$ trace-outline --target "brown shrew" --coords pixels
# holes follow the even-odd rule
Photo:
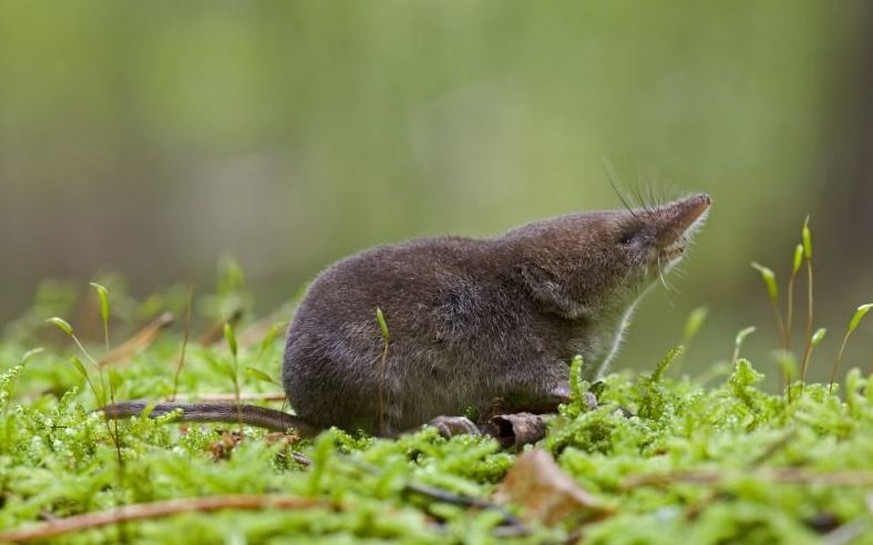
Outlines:
[[[389,437],[445,416],[466,414],[491,415],[496,404],[503,412],[551,412],[568,397],[569,362],[577,354],[584,358],[583,379],[594,380],[602,375],[616,352],[629,318],[641,296],[681,259],[692,235],[702,223],[712,202],[707,194],[696,194],[658,206],[569,214],[530,223],[488,240],[457,237],[426,238],[372,248],[339,261],[317,276],[302,301],[288,330],[283,367],[283,386],[297,416],[261,407],[227,404],[122,402],[103,409],[111,417],[132,416],[152,406],[153,417],[181,408],[181,420],[238,422],[278,430],[293,428],[305,436],[331,426]],[[390,335],[386,337],[375,316],[380,308]]]

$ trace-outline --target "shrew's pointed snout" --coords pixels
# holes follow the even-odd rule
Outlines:
[[[658,244],[663,248],[675,243],[693,232],[694,228],[700,224],[711,205],[711,196],[706,193],[698,193],[664,205],[658,212],[660,227],[658,231]]]
[[[708,210],[711,204],[711,198],[709,194],[705,193],[700,193],[688,197],[678,202],[688,216],[689,221],[688,226],[692,223],[704,213]]]

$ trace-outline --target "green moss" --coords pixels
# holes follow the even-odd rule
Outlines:
[[[525,523],[525,535],[501,526],[519,506],[476,507],[447,500],[461,498],[488,502],[517,455],[500,449],[495,441],[482,437],[441,438],[432,427],[390,441],[330,430],[315,439],[288,444],[256,429],[244,429],[242,442],[233,443],[237,425],[180,425],[167,416],[157,419],[135,418],[118,423],[117,448],[114,428],[92,412],[95,395],[68,361],[75,348],[65,345],[25,355],[31,347],[11,338],[0,343],[0,530],[36,524],[45,518],[103,511],[122,505],[231,494],[292,496],[320,501],[310,508],[186,514],[85,531],[64,537],[67,543],[91,543],[125,539],[132,543],[178,543],[222,541],[352,543],[484,543],[497,541],[513,543],[558,542],[580,534],[587,543],[813,543],[837,526],[859,534],[873,526],[865,498],[873,480],[873,382],[855,369],[847,374],[844,398],[827,385],[794,383],[789,395],[761,390],[763,375],[747,360],[739,357],[727,376],[703,386],[687,378],[670,378],[666,370],[682,349],[671,349],[649,375],[613,374],[594,384],[581,380],[582,360],[571,362],[571,401],[550,421],[543,445],[578,485],[615,510],[614,515],[580,528]],[[186,395],[233,391],[237,380],[244,392],[275,392],[279,387],[261,376],[278,377],[282,341],[276,326],[245,342],[245,323],[238,325],[237,369],[256,368],[264,373],[227,373],[234,361],[227,345],[189,345],[178,389]],[[160,399],[171,394],[182,332],[169,333],[115,369],[116,398]],[[87,348],[99,355],[102,339],[98,335]],[[213,295],[207,307],[216,309],[224,299]],[[294,452],[310,459],[311,466],[294,461]],[[588,406],[589,394],[597,395],[598,407]],[[438,490],[442,499],[421,491]]]

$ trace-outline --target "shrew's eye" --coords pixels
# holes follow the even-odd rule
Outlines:
[[[626,245],[630,244],[634,237],[634,233],[630,232],[626,232],[622,234],[621,234],[618,241],[620,245]]]

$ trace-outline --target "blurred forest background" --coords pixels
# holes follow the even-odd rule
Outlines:
[[[572,211],[622,206],[609,183],[601,158],[611,161],[629,192],[650,190],[662,200],[701,189],[712,194],[715,207],[681,275],[671,279],[678,292],[655,289],[641,307],[617,366],[651,368],[669,346],[679,342],[689,310],[707,304],[711,313],[687,357],[696,372],[731,355],[735,331],[751,324],[760,326],[744,350],[765,373],[776,375],[769,351],[778,344],[763,284],[748,262],[756,260],[773,267],[784,282],[805,215],[810,213],[815,247],[817,324],[830,330],[819,351],[823,378],[855,306],[873,300],[873,4],[862,0],[593,2],[433,1],[145,2],[106,0],[42,3],[13,0],[0,2],[0,323],[10,328],[30,308],[45,279],[60,279],[85,292],[89,280],[117,272],[137,297],[191,282],[198,293],[214,290],[217,263],[226,255],[241,262],[260,316],[280,307],[325,265],[351,252],[376,244],[438,233],[489,236],[534,219]],[[856,333],[845,362],[867,368],[873,365],[873,323],[865,323]]]

